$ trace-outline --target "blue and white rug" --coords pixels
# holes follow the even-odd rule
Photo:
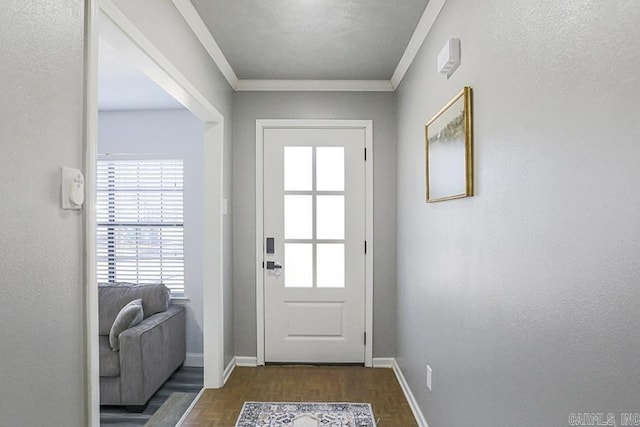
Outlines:
[[[245,402],[235,427],[376,427],[371,405],[367,403],[318,403],[296,402]]]

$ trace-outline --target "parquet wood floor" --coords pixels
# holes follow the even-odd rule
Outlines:
[[[233,427],[245,401],[338,402],[352,402],[371,403],[373,411],[379,427],[412,427],[417,425],[408,404],[392,370],[347,366],[268,366],[256,368],[237,367],[224,387],[220,389],[209,389],[205,391],[183,424],[183,427]]]

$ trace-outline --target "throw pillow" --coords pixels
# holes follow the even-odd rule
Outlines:
[[[109,341],[111,346],[114,351],[119,351],[119,335],[124,331],[136,325],[142,321],[144,316],[142,304],[142,299],[137,299],[128,303],[119,311],[110,330],[109,337]]]

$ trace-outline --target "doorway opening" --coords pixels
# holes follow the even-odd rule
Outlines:
[[[85,207],[85,247],[87,334],[88,417],[90,426],[98,426],[100,422],[100,395],[98,321],[97,216],[96,206],[97,184],[97,162],[101,153],[108,152],[132,155],[158,155],[158,149],[131,145],[122,147],[123,139],[113,138],[115,146],[99,148],[98,135],[106,128],[98,125],[106,120],[126,122],[129,131],[138,123],[158,115],[173,115],[174,120],[189,122],[194,128],[199,128],[199,151],[196,156],[192,153],[182,153],[184,163],[197,160],[200,175],[184,194],[185,202],[190,198],[201,202],[201,207],[190,213],[201,217],[201,227],[194,227],[199,238],[185,239],[185,294],[191,301],[180,300],[192,308],[191,321],[191,354],[187,354],[187,364],[201,364],[204,368],[204,388],[221,388],[223,381],[223,297],[222,293],[223,263],[222,233],[223,197],[222,185],[224,117],[205,98],[109,0],[88,1],[86,72],[86,157],[85,161],[87,200]],[[99,84],[98,63],[102,43],[106,43],[130,65],[134,67],[170,96],[165,96],[165,100],[183,108],[169,113],[160,111],[141,113],[135,118],[129,113],[111,113],[109,118],[99,116],[98,88]],[[197,264],[197,255],[201,256],[200,266],[189,268],[188,263]],[[199,281],[200,289],[192,286]]]

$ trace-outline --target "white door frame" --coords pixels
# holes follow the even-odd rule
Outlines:
[[[205,124],[204,129],[203,159],[204,163],[203,190],[203,213],[204,221],[203,256],[206,261],[203,267],[203,305],[204,388],[218,388],[223,385],[224,359],[223,258],[223,189],[224,117],[208,100],[119,9],[111,0],[87,0],[85,64],[85,180],[86,184],[85,223],[85,281],[87,374],[87,417],[89,427],[99,427],[99,357],[98,334],[98,294],[96,268],[96,169],[98,138],[98,45],[99,35],[103,37],[132,63],[137,66],[156,83],[182,104]]]
[[[365,133],[366,162],[365,167],[365,233],[367,244],[367,251],[365,257],[365,331],[366,335],[365,352],[365,366],[372,367],[373,361],[373,255],[373,144],[373,124],[371,120],[317,120],[283,119],[258,119],[256,123],[256,265],[256,293],[257,345],[257,365],[265,365],[265,330],[263,258],[264,250],[264,223],[263,219],[264,195],[263,165],[264,147],[264,130],[276,128],[292,128],[305,129],[332,128],[363,129]]]

